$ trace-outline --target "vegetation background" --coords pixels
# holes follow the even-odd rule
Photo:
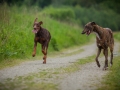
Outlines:
[[[31,58],[32,56],[33,45],[34,35],[32,32],[33,26],[33,22],[36,17],[38,17],[39,21],[43,21],[43,23],[42,27],[43,27],[49,30],[52,36],[52,38],[49,45],[49,51],[48,49],[49,54],[51,53],[58,52],[63,49],[68,48],[74,46],[82,45],[90,41],[92,37],[93,36],[86,37],[85,35],[81,35],[81,31],[82,31],[85,24],[91,21],[94,21],[99,25],[103,27],[107,27],[111,28],[114,32],[114,36],[119,43],[120,41],[120,9],[120,0],[0,0],[0,67],[10,66],[10,65],[12,61],[15,65],[17,60],[17,59],[21,59],[25,60],[25,58]],[[120,78],[119,80],[120,74],[120,55],[118,52],[118,54],[114,59],[114,67],[111,68],[109,74],[105,77],[103,86],[102,86],[97,90],[102,90],[106,88],[106,90],[119,90],[120,88]],[[39,43],[37,49],[37,54],[38,56],[42,55],[40,45]],[[39,87],[44,87],[44,85],[43,85]]]
[[[114,31],[119,31],[120,29],[120,0],[70,0],[0,0],[0,61],[2,61],[6,59],[27,58],[31,57],[32,52],[33,48],[33,43],[34,35],[32,32],[33,27],[32,27],[34,19],[38,16],[39,21],[43,20],[43,27],[49,30],[52,36],[52,38],[49,47],[49,53],[59,51],[62,49],[70,47],[77,45],[81,45],[84,44],[89,41],[91,37],[81,36],[81,32],[84,26],[87,22],[94,21],[99,25],[103,27],[108,27],[112,29]],[[38,44],[37,54],[41,54],[41,51],[40,44]]]

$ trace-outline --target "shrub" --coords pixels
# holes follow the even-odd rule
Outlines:
[[[52,7],[48,7],[44,9],[44,14],[46,14],[53,18],[60,20],[70,20],[75,18],[75,15],[73,9],[71,8],[65,7],[67,8],[54,8],[51,6]]]
[[[76,19],[77,19],[81,22],[83,26],[87,23],[93,21],[94,21],[99,25],[103,27],[107,27],[113,29],[111,30],[115,31],[120,29],[120,24],[119,26],[120,20],[119,22],[120,15],[109,9],[107,10],[99,10],[99,11],[93,7],[89,8],[85,8],[78,6],[77,5],[74,9],[76,17]]]

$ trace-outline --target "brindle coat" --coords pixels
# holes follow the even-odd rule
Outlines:
[[[107,28],[103,28],[99,26],[94,22],[90,22],[86,24],[83,31],[82,30],[82,34],[86,34],[85,33],[88,35],[93,32],[96,34],[96,43],[98,48],[98,52],[96,58],[96,62],[99,68],[100,66],[100,62],[99,64],[98,58],[100,54],[102,49],[103,49],[103,53],[105,57],[105,65],[103,69],[104,70],[106,70],[108,66],[108,46],[110,48],[111,56],[110,64],[112,65],[113,63],[112,59],[113,61],[113,56],[114,42],[113,34],[111,29]]]
[[[33,33],[35,33],[34,44],[34,48],[32,56],[34,57],[36,53],[37,42],[39,42],[41,44],[42,48],[42,53],[44,54],[43,61],[44,59],[43,64],[46,64],[47,52],[48,47],[50,39],[51,39],[51,36],[49,31],[41,27],[41,23],[42,24],[44,23],[42,21],[38,22],[37,21],[37,17],[34,22],[33,29],[34,27]]]

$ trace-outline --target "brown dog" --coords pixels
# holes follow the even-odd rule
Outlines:
[[[32,56],[34,57],[36,53],[37,42],[39,42],[41,44],[42,48],[42,53],[44,54],[43,61],[44,59],[43,64],[46,64],[47,52],[48,47],[50,39],[51,39],[51,35],[50,35],[49,31],[41,27],[41,23],[42,24],[44,23],[42,21],[38,22],[37,21],[37,17],[34,22],[33,29],[34,27],[33,33],[35,33],[34,44],[34,48]]]
[[[99,56],[101,52],[101,49],[103,49],[103,53],[105,57],[105,65],[103,69],[104,70],[106,70],[108,66],[108,46],[110,48],[111,56],[110,64],[112,65],[113,63],[112,59],[113,61],[113,56],[114,42],[113,34],[111,30],[112,29],[107,28],[103,28],[99,26],[94,22],[90,22],[86,24],[83,31],[82,30],[82,34],[85,34],[85,32],[87,36],[88,35],[93,32],[96,34],[96,41],[98,49],[98,52],[96,58],[96,62],[99,68],[100,66],[98,59]]]

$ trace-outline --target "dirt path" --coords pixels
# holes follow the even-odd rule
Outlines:
[[[103,82],[103,76],[107,74],[109,71],[110,70],[103,71],[102,69],[104,65],[104,57],[100,58],[99,59],[99,63],[100,61],[101,67],[99,68],[97,67],[96,62],[89,63],[82,66],[80,70],[76,72],[71,74],[72,75],[68,75],[62,80],[61,80],[59,88],[61,89],[59,90],[95,90],[102,85],[101,82],[102,80]],[[116,43],[115,46],[114,54],[116,55],[117,52],[118,54],[119,46],[120,46],[119,43]]]
[[[50,69],[54,68],[65,67],[71,64],[70,62],[73,62],[77,60],[78,59],[86,57],[94,54],[95,53],[95,49],[93,49],[95,46],[95,44],[89,44],[91,45],[87,45],[78,49],[78,50],[83,49],[84,49],[84,51],[76,54],[74,55],[67,56],[65,57],[66,56],[62,57],[62,56],[60,57],[58,56],[54,58],[49,58],[48,56],[47,60],[47,64],[42,64],[42,60],[40,60],[25,62],[23,63],[18,66],[16,66],[8,68],[1,70],[0,71],[0,82],[4,80],[5,79],[9,78],[13,78],[17,76],[23,76],[29,74],[29,73],[40,72],[40,70],[48,69],[52,68]],[[69,53],[69,51],[65,51],[68,53]]]
[[[68,53],[75,52],[75,51],[83,49],[83,51],[79,53],[65,56],[61,56],[61,55],[54,58],[48,57],[47,62],[47,64],[42,64],[42,60],[31,61],[25,62],[17,66],[12,67],[1,70],[0,71],[0,82],[2,82],[8,78],[15,78],[16,76],[20,76],[29,75],[29,73],[36,73],[41,71],[42,70],[49,69],[53,69],[62,67],[66,67],[70,65],[72,63],[70,62],[75,62],[76,60],[90,56],[95,54],[96,52],[96,47],[95,42],[94,44],[90,44],[79,48],[75,50],[67,51],[66,50],[65,54]],[[95,84],[99,84],[102,79],[102,77],[109,71],[102,71],[102,69],[97,67],[95,62],[92,63],[89,63],[82,66],[80,70],[76,72],[69,75],[70,76],[66,75],[65,78],[60,80],[59,83],[60,84],[59,87],[60,90],[90,90],[96,89],[96,88]],[[115,47],[116,51],[115,49],[114,53],[118,53],[117,52],[119,46],[119,44],[116,44]],[[103,65],[103,60],[102,58],[98,60],[100,61],[102,67]]]
[[[62,80],[61,79],[60,87],[59,85],[60,90],[95,90],[98,88],[98,84],[100,86],[101,83],[99,83],[103,80],[102,77],[109,71],[103,71],[102,68],[99,68],[97,67],[95,62],[91,62],[93,63],[89,63],[82,66],[79,71],[78,71],[67,76]],[[104,62],[103,64],[103,59],[105,58],[100,58],[99,60],[102,66],[103,66]]]

